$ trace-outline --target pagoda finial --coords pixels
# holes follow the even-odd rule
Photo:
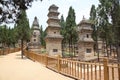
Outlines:
[[[33,22],[33,26],[39,26],[38,20],[36,16],[35,17]]]
[[[84,14],[83,16],[83,20],[85,20]]]
[[[35,16],[34,20],[37,20],[37,17]]]

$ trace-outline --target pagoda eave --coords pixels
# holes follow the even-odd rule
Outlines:
[[[44,39],[46,40],[44,41],[52,39],[59,40],[63,40],[63,37],[61,36],[57,37],[59,36],[54,37],[56,36],[46,36]]]
[[[47,33],[48,29],[54,29],[52,28],[56,29],[60,29],[61,27],[52,26],[48,26],[45,30]]]
[[[48,10],[54,9],[53,8],[57,10],[59,8],[54,4],[51,6],[50,6]]]
[[[52,14],[56,15],[57,17],[60,13],[59,12],[51,11],[52,12],[48,13],[47,17],[48,15],[48,17]]]
[[[84,24],[91,25],[93,24],[89,22],[81,22],[77,25],[80,26]]]
[[[59,22],[60,20],[56,18],[51,18],[47,20],[48,25],[51,21],[54,21]]]
[[[48,25],[48,27],[57,28],[61,28],[60,25]]]
[[[85,42],[86,43],[88,42],[91,43],[89,42],[94,43],[94,41],[84,41],[86,40],[82,41],[84,40],[80,40],[77,42],[83,42],[84,43]]]

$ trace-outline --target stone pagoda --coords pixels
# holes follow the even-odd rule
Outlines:
[[[59,22],[60,20],[58,18],[59,12],[58,11],[58,7],[57,6],[53,4],[54,5],[52,5],[49,7],[48,20],[47,19],[48,27],[46,29],[47,36],[45,38],[46,46],[46,50],[48,54],[52,56],[57,55],[62,55],[61,43],[63,38],[61,34],[60,36],[60,32],[61,26],[60,28]]]
[[[87,61],[92,59],[95,58],[94,55],[94,51],[93,47],[94,45],[94,41],[91,36],[93,29],[91,27],[92,24],[91,23],[88,19],[87,21],[83,16],[83,20],[78,24],[78,30],[77,28],[79,37],[78,44],[78,60]]]
[[[28,45],[28,49],[32,51],[39,52],[40,50],[40,32],[39,25],[37,17],[35,17],[33,23],[31,30],[32,28],[32,30],[30,42]]]

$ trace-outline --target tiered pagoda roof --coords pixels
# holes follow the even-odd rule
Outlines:
[[[50,6],[48,16],[47,14],[48,18],[47,23],[48,23],[48,27],[46,28],[46,32],[49,32],[47,31],[52,32],[54,31],[52,30],[56,30],[60,31],[61,26],[59,25],[60,19],[58,18],[59,12],[58,11],[58,7],[57,6],[53,4],[53,5]],[[61,38],[63,37],[59,34],[50,34],[48,33],[46,37],[47,38]]]
[[[79,22],[77,30],[79,35],[83,37],[81,37],[79,38],[80,43],[81,42],[93,42],[95,41],[91,38],[93,37],[86,37],[87,34],[91,34],[93,30],[91,26],[93,24],[89,21],[91,20],[88,20],[83,17],[82,21],[80,21],[80,24]]]
[[[79,21],[81,22],[77,25],[80,26],[84,24],[92,25],[92,22],[89,20],[85,19],[84,15],[82,21]]]

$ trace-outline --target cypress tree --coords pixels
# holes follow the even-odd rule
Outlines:
[[[21,58],[23,58],[24,53],[23,52],[23,48],[27,45],[23,42],[28,42],[30,38],[30,31],[29,22],[27,18],[26,11],[22,10],[21,11],[20,19],[17,21],[17,28],[18,36],[21,41],[21,51],[22,49],[21,54]]]
[[[74,53],[73,49],[73,45],[75,45],[74,40],[75,42],[76,38],[75,36],[77,35],[76,28],[76,21],[75,20],[76,18],[74,10],[71,6],[69,9],[68,15],[66,19],[66,24],[65,29],[66,31],[65,36],[66,36],[69,47],[69,56],[73,56],[73,51]]]

